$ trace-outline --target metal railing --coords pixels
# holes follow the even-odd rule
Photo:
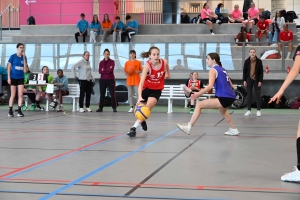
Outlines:
[[[3,30],[2,23],[2,17],[4,13],[8,10],[8,25],[9,27],[8,27],[10,31],[10,7],[12,6],[12,3],[10,3],[6,8],[0,15],[0,40],[2,40],[2,28]]]

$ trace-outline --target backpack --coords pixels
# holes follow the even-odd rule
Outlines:
[[[27,25],[36,25],[35,22],[35,18],[32,16],[30,16],[27,20]]]
[[[270,11],[266,10],[262,12],[262,17],[263,15],[265,19],[270,19],[271,13]]]
[[[284,16],[286,22],[290,22],[290,23],[294,22],[294,19],[298,19],[298,17],[294,11],[290,11],[286,12],[285,18]]]

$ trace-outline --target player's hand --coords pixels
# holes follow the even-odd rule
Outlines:
[[[139,97],[137,101],[136,106],[137,106],[143,102],[145,100],[143,98]]]
[[[9,77],[7,81],[10,86],[11,84],[11,79]]]
[[[261,87],[262,83],[260,82],[258,82],[258,87]]]
[[[247,86],[247,82],[245,80],[244,82],[244,86],[246,87]]]
[[[196,100],[199,96],[199,92],[193,92],[192,96],[191,94],[191,99],[194,100]]]
[[[272,103],[272,102],[276,101],[276,105],[277,104],[279,103],[281,98],[283,94],[283,93],[284,92],[279,90],[270,100],[268,103]]]

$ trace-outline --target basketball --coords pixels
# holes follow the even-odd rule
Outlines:
[[[148,119],[150,116],[151,112],[149,108],[147,106],[143,105],[140,105],[136,106],[136,107],[134,111],[136,119],[144,121]]]
[[[126,74],[131,75],[133,75],[135,72],[136,71],[134,66],[128,66],[124,68],[126,69],[125,70]]]

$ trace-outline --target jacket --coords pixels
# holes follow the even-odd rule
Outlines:
[[[114,72],[115,63],[114,60],[109,59],[107,60],[103,59],[99,64],[99,70],[98,70],[101,75],[100,79],[105,80],[111,79],[115,79]],[[110,68],[111,67],[113,68]]]
[[[262,60],[256,57],[255,75],[257,82],[261,82],[262,84],[263,80],[263,69]],[[246,59],[244,63],[243,72],[243,81],[246,81],[248,77],[249,75],[250,77],[250,57]]]

